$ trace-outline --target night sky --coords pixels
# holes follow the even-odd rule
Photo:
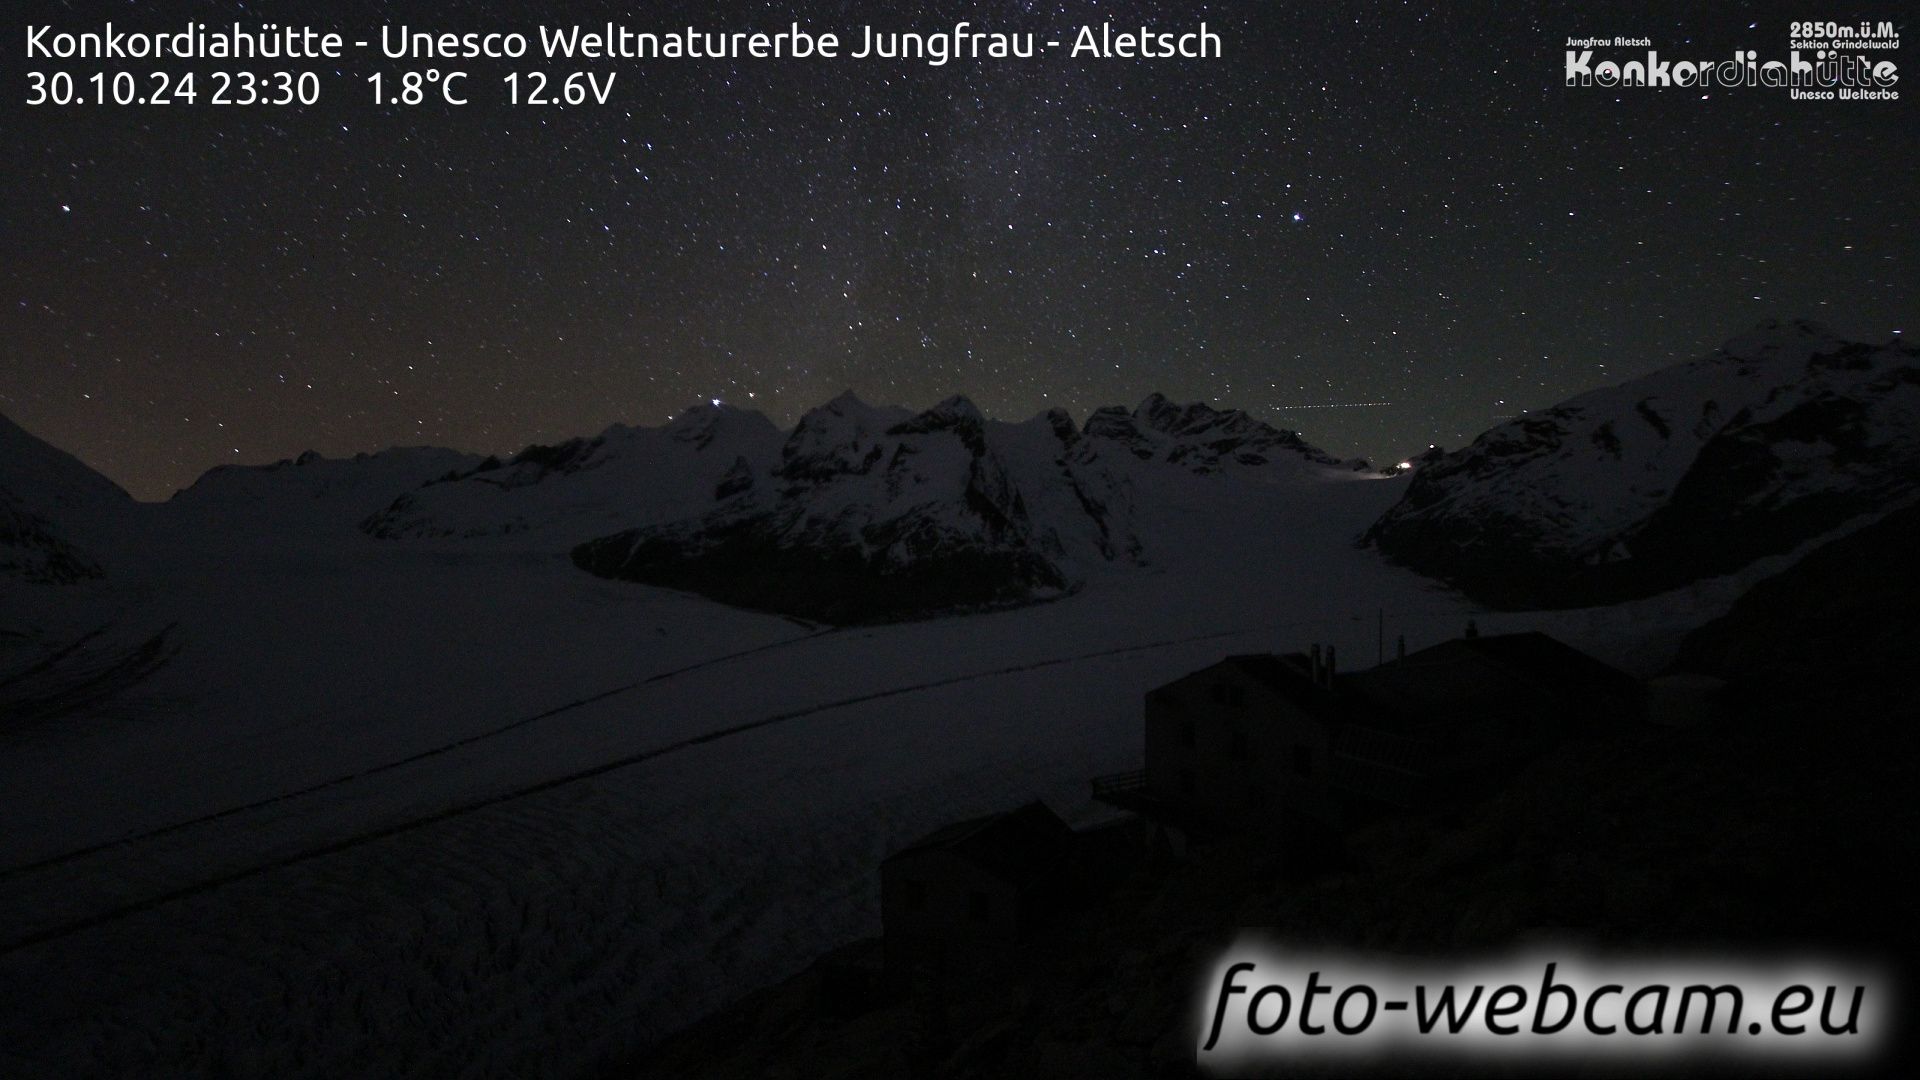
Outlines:
[[[1334,452],[1394,460],[1430,443],[1458,446],[1503,417],[1700,353],[1763,318],[1808,316],[1877,341],[1913,320],[1920,130],[1911,101],[1805,104],[1775,89],[1605,91],[1560,85],[1567,36],[1646,34],[1663,53],[1723,59],[1737,46],[1784,58],[1787,19],[1896,18],[1896,10],[1795,4],[1672,15],[1581,5],[1223,4],[678,5],[568,2],[539,5],[29,3],[10,7],[0,148],[0,411],[148,498],[162,498],[212,465],[427,443],[495,453],[626,423],[660,423],[691,402],[719,398],[789,421],[847,387],[875,402],[923,406],[960,391],[1000,418],[1135,402],[1151,391],[1245,408]],[[1203,17],[1225,42],[1223,60],[854,61],[463,61],[473,105],[374,106],[364,76],[419,66],[359,53],[329,64],[318,107],[24,107],[23,27],[172,29],[190,19],[303,22],[368,38],[385,22],[459,31],[613,19],[637,28],[780,29],[796,16],[814,30],[943,29],[956,20],[1059,37],[1105,17],[1184,30]],[[500,75],[530,69],[617,71],[612,104],[515,109],[500,103]]]

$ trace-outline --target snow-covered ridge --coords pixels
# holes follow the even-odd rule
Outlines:
[[[770,467],[783,436],[763,414],[722,405],[702,405],[691,407],[667,425],[655,428],[614,425],[598,436],[529,447],[505,462],[493,457],[421,485],[366,518],[362,527],[373,536],[390,539],[503,537],[532,533],[557,551],[610,530],[675,519],[705,511],[723,487],[746,484]]]
[[[1815,323],[1767,322],[1710,354],[1504,423],[1419,471],[1402,499],[1367,534],[1383,551],[1423,572],[1450,578],[1485,599],[1506,604],[1583,604],[1648,594],[1788,550],[1864,514],[1886,510],[1920,494],[1920,351],[1897,343],[1874,345],[1842,340]]]
[[[1273,464],[1321,466],[1345,470],[1363,470],[1369,466],[1363,459],[1337,459],[1310,445],[1295,432],[1272,427],[1239,410],[1217,410],[1201,402],[1180,406],[1155,392],[1130,413],[1119,406],[1101,408],[1088,417],[1086,435],[1111,441],[1140,459],[1174,464],[1204,475],[1235,468],[1257,468]]]
[[[296,457],[261,466],[231,465],[214,467],[167,502],[175,512],[208,511],[245,512],[265,522],[285,513],[307,518],[317,513],[350,522],[389,503],[397,494],[473,467],[481,460],[475,455],[442,448],[421,446],[396,448],[344,458],[329,458],[309,449]]]
[[[688,537],[751,519],[778,524],[779,546],[818,543],[894,574],[920,559],[986,558],[993,568],[976,573],[1015,579],[1019,584],[962,589],[972,600],[991,605],[1058,594],[1076,588],[1090,568],[1142,561],[1149,546],[1130,521],[1133,482],[1144,475],[1298,479],[1364,465],[1327,456],[1298,437],[1236,411],[1176,404],[1155,393],[1135,408],[1098,409],[1083,432],[1066,411],[1053,409],[1020,424],[990,420],[967,398],[955,395],[923,411],[867,404],[848,392],[804,414],[789,432],[760,413],[718,403],[695,405],[661,427],[614,425],[597,435],[528,447],[506,460],[432,447],[400,448],[336,459],[309,452],[267,466],[216,466],[158,508],[121,521],[133,500],[93,471],[8,423],[0,444],[21,446],[0,466],[0,538],[7,576],[67,581],[101,573],[101,558],[69,534],[105,514],[116,522],[105,529],[153,561],[177,544],[194,549],[213,537],[271,534],[290,544],[354,529],[380,540],[486,543],[559,555],[585,543],[645,530]],[[167,533],[157,547],[151,529]]]
[[[133,511],[133,500],[124,490],[90,467],[0,416],[0,581],[14,579],[45,583],[67,583],[105,574],[103,547],[111,546],[117,526]]]

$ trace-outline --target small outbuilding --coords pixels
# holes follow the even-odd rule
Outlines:
[[[948,825],[889,855],[881,864],[881,894],[886,966],[896,971],[920,967],[949,968],[963,965],[969,957],[1023,940],[1058,907],[1064,890],[1064,871],[1073,843],[1073,830],[1044,804],[1036,801],[1016,809]]]

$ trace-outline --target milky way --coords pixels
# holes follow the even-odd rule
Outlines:
[[[1394,460],[1429,444],[1458,445],[1500,418],[1696,354],[1763,318],[1806,316],[1881,341],[1911,317],[1920,144],[1910,103],[1801,103],[1762,89],[1626,92],[1561,85],[1566,39],[1622,32],[1686,53],[1782,52],[1793,8],[1683,15],[1531,5],[1189,4],[755,5],[232,3],[143,8],[82,1],[23,5],[5,54],[19,63],[20,22],[170,29],[190,18],[268,20],[376,37],[382,24],[478,33],[566,23],[779,31],[795,21],[857,41],[860,27],[941,34],[964,18],[980,29],[1067,39],[1083,24],[1189,31],[1203,19],[1222,41],[1222,59],[833,60],[574,61],[619,76],[608,104],[536,109],[503,104],[500,77],[554,62],[468,60],[470,105],[376,106],[365,76],[400,69],[373,51],[324,62],[325,97],[313,108],[24,107],[16,73],[0,136],[8,164],[0,203],[0,410],[149,498],[162,497],[211,465],[426,443],[489,451],[668,417],[689,403],[721,398],[784,421],[848,388],[873,401],[923,406],[960,391],[998,417],[1135,402],[1151,391],[1248,409],[1334,452]]]

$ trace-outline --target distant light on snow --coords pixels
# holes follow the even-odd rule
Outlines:
[[[720,398],[711,398],[710,403],[713,407],[717,407],[721,405],[722,402]]]
[[[1401,462],[1397,467],[1400,470],[1408,470],[1413,467],[1413,463],[1410,460]]]

